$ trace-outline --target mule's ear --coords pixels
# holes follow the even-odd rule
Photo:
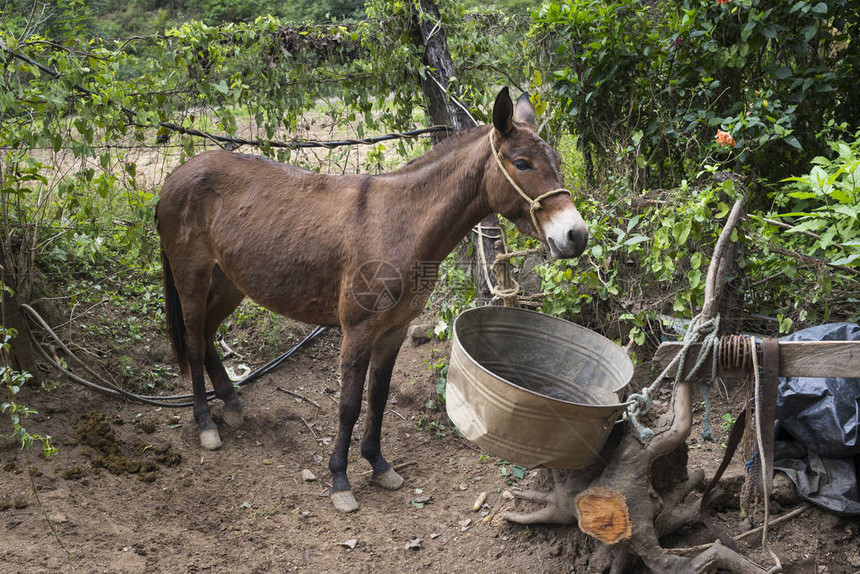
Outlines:
[[[508,86],[501,89],[496,98],[493,109],[493,123],[496,129],[503,135],[507,135],[511,130],[513,126],[513,104],[510,96]]]
[[[530,101],[530,97],[528,92],[523,92],[516,102],[514,117],[515,121],[526,123],[533,129],[535,128],[535,111]]]

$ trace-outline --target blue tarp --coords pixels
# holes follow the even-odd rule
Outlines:
[[[860,515],[860,487],[857,482],[860,471],[860,372],[857,378],[780,378],[776,410],[777,426],[774,449],[774,468],[786,473],[795,484],[801,497],[832,512],[844,515]],[[860,341],[860,325],[849,323],[836,323],[808,328],[780,340],[784,341]]]

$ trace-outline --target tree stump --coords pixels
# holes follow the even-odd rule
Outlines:
[[[514,494],[521,498],[545,504],[544,508],[531,513],[507,513],[504,519],[521,524],[543,523],[578,524],[581,530],[607,545],[613,556],[611,572],[619,574],[628,570],[637,556],[650,571],[661,573],[679,573],[702,572],[718,567],[737,573],[763,573],[767,571],[730,549],[718,543],[697,556],[683,557],[667,554],[659,544],[659,538],[697,520],[699,515],[699,500],[686,500],[689,493],[702,481],[704,474],[700,471],[663,494],[658,494],[653,487],[651,473],[655,460],[669,453],[688,438],[692,423],[692,396],[691,383],[677,383],[673,395],[672,408],[660,418],[655,436],[646,445],[639,441],[630,425],[625,425],[620,442],[602,453],[601,461],[585,469],[574,471],[553,470],[554,489],[548,493],[529,491]]]
[[[583,532],[599,540],[608,545],[613,545],[632,536],[632,526],[629,510],[626,499],[622,493],[601,487],[591,487],[576,495],[574,502],[577,520],[580,528]]]

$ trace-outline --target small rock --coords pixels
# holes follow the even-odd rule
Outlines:
[[[784,506],[792,506],[800,502],[800,498],[797,492],[797,488],[788,476],[783,473],[779,472],[774,474],[773,481],[773,487],[772,494],[774,499]]]
[[[464,532],[470,528],[472,524],[472,520],[471,518],[467,518],[459,523],[459,527],[462,533],[463,532]]]
[[[431,533],[430,537],[432,538],[430,539],[435,539],[441,535],[438,533]]]
[[[267,465],[272,465],[273,463],[274,462],[270,459],[264,459],[262,462],[262,464]]]
[[[356,539],[350,539],[339,543],[339,545],[350,549],[354,549],[359,541]]]
[[[405,550],[417,550],[421,548],[423,543],[423,540],[419,538],[414,538],[405,544]]]
[[[427,323],[422,324],[416,324],[409,327],[408,332],[408,337],[414,346],[419,346],[430,341],[432,339],[433,325]]]
[[[501,493],[501,497],[506,500],[513,500],[515,497],[510,490],[506,490]]]
[[[485,491],[479,494],[472,507],[472,510],[476,512],[482,507],[485,502],[487,498],[487,492]]]
[[[317,478],[311,470],[307,469],[303,469],[301,472],[301,476],[303,481],[306,482],[312,482],[317,480]]]
[[[65,514],[57,512],[50,515],[49,517],[51,521],[56,524],[63,524],[69,521]]]

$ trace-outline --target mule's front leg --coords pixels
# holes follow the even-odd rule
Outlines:
[[[383,416],[389,395],[391,378],[397,355],[405,337],[406,327],[383,334],[374,344],[369,378],[367,422],[361,445],[361,455],[370,462],[373,468],[372,481],[382,487],[391,490],[399,489],[403,484],[404,480],[391,466],[381,453],[381,435]]]
[[[347,476],[348,453],[354,427],[360,414],[363,390],[371,352],[371,341],[364,337],[356,336],[344,330],[341,352],[341,394],[338,411],[339,417],[339,426],[333,452],[330,459],[329,468],[332,474],[333,482],[330,497],[336,509],[346,513],[358,510],[359,506],[353,495]]]

